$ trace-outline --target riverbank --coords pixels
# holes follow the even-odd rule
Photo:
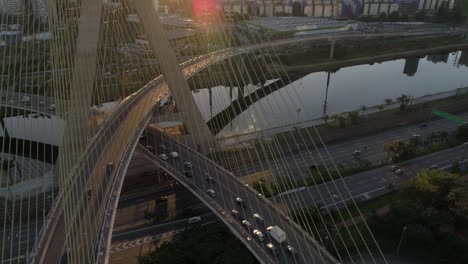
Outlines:
[[[440,94],[433,95],[434,99],[429,96],[422,98],[413,100],[413,104],[407,106],[404,111],[400,110],[399,105],[395,104],[385,110],[369,113],[363,116],[359,115],[357,120],[353,120],[350,116],[342,115],[340,118],[332,119],[326,124],[322,124],[302,127],[297,126],[291,130],[279,132],[275,131],[268,135],[260,133],[256,133],[256,135],[248,135],[252,138],[243,143],[230,148],[225,148],[224,153],[219,155],[213,154],[213,158],[220,157],[225,157],[216,160],[228,168],[236,168],[237,164],[250,164],[253,162],[265,162],[274,158],[280,150],[285,155],[302,151],[306,151],[309,149],[315,149],[315,145],[328,144],[332,142],[338,142],[352,138],[360,137],[401,126],[402,123],[408,124],[422,122],[426,122],[430,120],[438,118],[432,114],[432,109],[436,109],[454,114],[468,110],[468,93],[466,88],[455,90],[451,92],[452,96],[444,97]],[[257,147],[255,153],[249,153],[252,151],[249,147],[260,145],[265,143],[265,141],[274,142],[274,148],[263,151],[263,148]],[[229,140],[238,140],[236,137]],[[294,145],[293,142],[300,142]]]
[[[462,43],[458,44],[447,45],[443,47],[435,47],[431,48],[400,52],[396,52],[391,54],[379,55],[336,61],[332,61],[315,64],[301,65],[290,65],[284,66],[284,69],[289,72],[292,71],[299,72],[307,72],[309,73],[321,71],[335,71],[341,68],[346,67],[363,64],[375,63],[379,63],[385,61],[397,59],[402,59],[406,57],[415,57],[424,56],[428,54],[440,53],[445,52],[449,52],[456,49],[464,49],[468,48],[468,43]],[[279,68],[276,70],[280,70]]]
[[[314,48],[313,51],[286,55],[281,56],[282,65],[271,65],[273,69],[280,72],[285,70],[288,72],[304,72],[308,73],[320,71],[335,71],[341,68],[346,67],[363,64],[377,63],[385,61],[405,58],[410,57],[420,57],[436,53],[449,52],[455,50],[468,48],[468,40],[450,39],[446,40],[439,37],[430,37],[432,38],[415,41],[410,41],[404,40],[382,42],[378,43],[372,42],[373,46],[365,45],[360,45],[351,51],[349,47],[342,48],[342,52],[337,46],[334,56],[334,60],[330,61],[329,48]],[[302,61],[307,59],[306,63]],[[311,62],[310,56],[313,58]]]

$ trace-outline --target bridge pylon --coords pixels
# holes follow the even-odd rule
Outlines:
[[[217,146],[214,136],[208,127],[206,122],[200,112],[191,92],[186,79],[183,74],[174,52],[169,42],[161,22],[157,11],[152,0],[139,0],[134,2],[137,12],[139,16],[147,37],[158,60],[161,70],[179,110],[183,122],[191,136],[189,142],[197,147],[204,146],[212,149]]]

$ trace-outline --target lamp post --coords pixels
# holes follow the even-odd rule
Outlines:
[[[400,250],[401,246],[404,236],[406,230],[406,226],[404,226],[403,229],[399,243],[397,249],[397,256],[400,256]]]

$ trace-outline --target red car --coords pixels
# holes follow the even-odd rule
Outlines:
[[[213,177],[209,176],[206,178],[207,181],[213,184],[216,183],[215,179]]]

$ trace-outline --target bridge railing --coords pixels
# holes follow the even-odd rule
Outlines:
[[[269,200],[262,195],[258,195],[258,192],[250,186],[247,186],[237,177],[234,174],[199,152],[175,138],[162,133],[160,134],[168,139],[175,141],[179,145],[183,147],[193,154],[206,161],[213,166],[227,174],[231,176],[237,184],[251,192],[268,206],[271,210],[275,211],[278,215],[285,219],[287,223],[289,223],[293,227],[297,234],[303,235],[319,252],[324,258],[324,259],[330,263],[341,263],[332,255],[320,244],[313,238],[303,229],[300,226]]]
[[[114,222],[121,190],[128,167],[135,149],[138,143],[139,138],[150,119],[151,115],[149,113],[145,119],[145,120],[134,132],[131,138],[128,142],[124,153],[118,164],[115,179],[112,184],[110,197],[106,205],[104,225],[101,228],[101,233],[98,246],[98,256],[96,256],[96,263],[108,263],[111,245],[111,240]]]
[[[165,162],[160,161],[159,158],[145,148],[140,145],[138,147],[139,151],[151,159],[152,162],[176,179],[186,188],[189,190],[199,199],[225,223],[235,236],[236,235],[243,243],[261,263],[274,263],[274,262],[270,255],[266,253],[264,248],[251,238],[249,234],[230,213],[226,213],[224,208],[220,205],[205,192],[190,181],[181,173],[175,168]]]

